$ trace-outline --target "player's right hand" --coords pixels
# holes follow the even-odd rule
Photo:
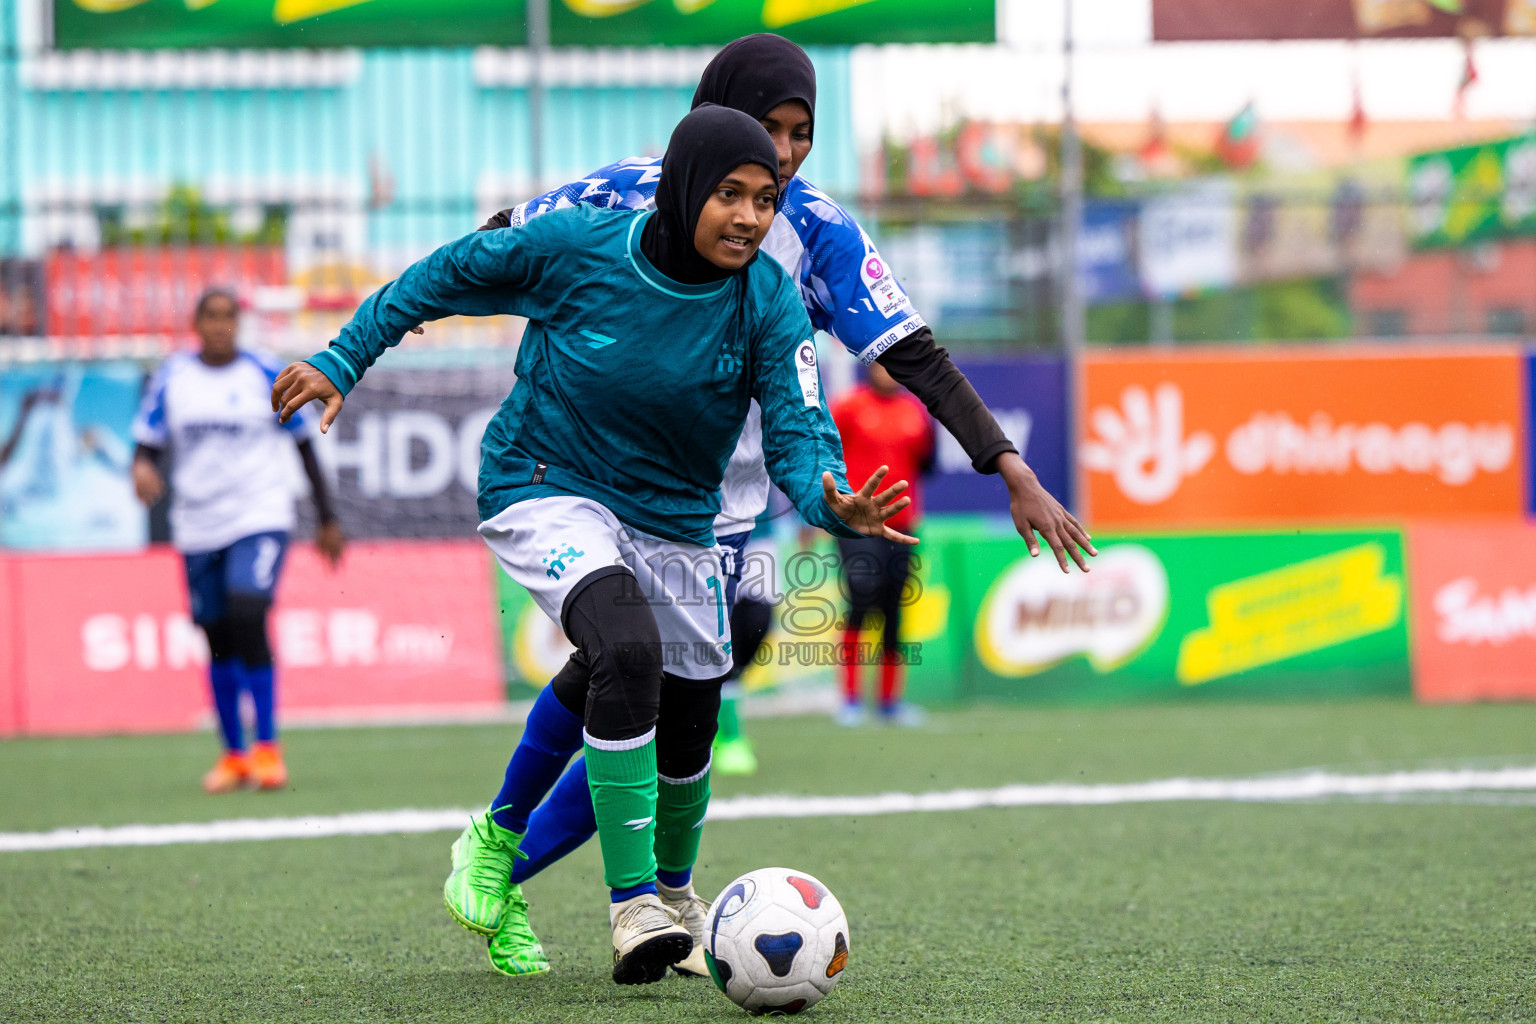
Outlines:
[[[271,394],[272,409],[279,415],[280,422],[285,423],[308,402],[318,399],[324,403],[325,408],[320,420],[320,430],[324,434],[343,406],[343,397],[334,384],[319,370],[307,362],[294,362],[285,368],[275,380]]]
[[[876,494],[876,489],[888,474],[888,467],[880,466],[859,490],[851,494],[837,492],[831,472],[823,472],[824,502],[845,525],[862,534],[910,545],[919,543],[916,538],[897,531],[886,524],[886,520],[912,504],[910,497],[898,497],[909,486],[905,479]]]

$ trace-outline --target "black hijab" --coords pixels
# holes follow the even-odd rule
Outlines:
[[[706,103],[686,115],[673,131],[663,161],[655,195],[656,213],[648,219],[640,242],[643,254],[659,271],[675,281],[692,284],[719,280],[738,272],[718,267],[700,255],[692,242],[702,209],[721,181],[740,165],[754,163],[763,166],[777,181],[778,167],[776,147],[759,121],[741,111]]]
[[[737,39],[720,50],[705,69],[693,100],[694,107],[712,103],[742,111],[759,121],[780,103],[797,99],[805,104],[813,119],[816,105],[816,78],[814,66],[803,49],[783,37],[770,33],[758,33]]]

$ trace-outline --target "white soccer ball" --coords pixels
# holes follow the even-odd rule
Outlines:
[[[715,983],[729,999],[753,1014],[779,1013],[794,1014],[817,1003],[836,986],[848,962],[850,929],[840,904],[825,885],[806,872],[779,867],[758,869],[738,877],[721,892],[709,909],[705,939],[705,957]]]

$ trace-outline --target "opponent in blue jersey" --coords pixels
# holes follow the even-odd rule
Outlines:
[[[693,934],[657,896],[657,865],[693,864],[708,798],[709,747],[730,647],[713,526],[722,476],[753,401],[761,408],[767,471],[809,521],[841,536],[871,535],[915,544],[883,523],[907,504],[901,482],[876,496],[883,470],[855,494],[845,493],[839,441],[822,395],[809,322],[790,282],[776,262],[754,258],[775,213],[778,193],[773,142],[757,122],[738,111],[707,104],[679,123],[660,171],[655,212],[585,208],[554,213],[520,229],[478,232],[440,249],[365,301],[329,349],[283,371],[271,393],[284,418],[314,398],[325,401],[324,429],[367,367],[416,323],[452,314],[516,314],[530,321],[517,357],[517,383],[485,432],[480,475],[481,532],[501,565],[561,627],[578,650],[541,700],[540,723],[553,735],[520,745],[500,794],[457,840],[444,899],[454,919],[479,934],[495,935],[509,912],[526,923],[526,907],[509,877],[529,816],[577,746],[583,747],[611,902],[615,982],[650,983],[693,951]],[[549,965],[533,940],[516,966],[522,974],[545,972]]]
[[[999,472],[1007,484],[1014,523],[1037,555],[1036,532],[1047,540],[1065,572],[1069,555],[1086,571],[1084,553],[1095,553],[1086,531],[1041,486],[971,386],[941,348],[865,232],[845,209],[796,174],[812,145],[816,91],[815,69],[802,49],[779,36],[763,33],[742,38],[722,49],[703,73],[693,104],[715,103],[738,109],[759,120],[775,142],[783,202],[762,247],[792,275],[809,319],[867,364],[876,360],[918,397],[963,445],[978,472]],[[620,161],[492,217],[485,228],[529,226],[550,211],[586,206],[614,209],[648,209],[654,204],[661,159],[639,156]],[[576,759],[532,817],[513,876],[520,883],[584,843],[596,829],[582,760]],[[757,434],[750,419],[724,478],[715,535],[722,548],[740,553],[767,501],[768,485]],[[489,947],[490,962],[500,972],[515,975],[526,948],[535,943],[525,921],[510,916]],[[659,873],[661,895],[701,935],[703,903],[692,895],[690,864]],[[522,743],[541,742],[558,753],[536,706]],[[680,973],[706,973],[701,954],[677,966]]]
[[[961,444],[978,472],[999,474],[1008,486],[1011,516],[1033,555],[1039,555],[1038,533],[1052,549],[1064,573],[1074,560],[1084,572],[1093,549],[1088,533],[1042,486],[923,320],[865,232],[845,209],[796,174],[812,146],[816,89],[814,68],[803,49],[777,35],[762,33],[741,38],[722,49],[705,69],[693,101],[736,108],[759,120],[777,144],[782,205],[763,246],[794,278],[813,326],[830,334],[866,364],[878,360]],[[659,157],[627,158],[490,218],[486,228],[524,225],[547,211],[583,205],[620,209],[647,209],[654,203]],[[744,465],[740,474],[727,474],[717,535],[748,532],[766,502],[767,484],[760,471]]]
[[[206,632],[210,650],[210,684],[225,752],[202,782],[209,793],[228,792],[249,784],[268,790],[286,786],[287,771],[277,742],[273,661],[267,637],[267,617],[295,516],[285,449],[296,442],[319,514],[317,544],[334,565],[341,557],[345,540],[332,512],[312,445],[313,423],[306,415],[280,426],[269,407],[269,392],[281,365],[266,354],[236,347],[238,304],[232,292],[214,288],[201,295],[193,318],[201,349],[171,356],[152,377],[132,429],[138,447],[131,467],[136,491],[145,504],[157,503],[165,489],[156,465],[167,451],[172,464],[171,537],[184,557],[193,620]],[[247,752],[239,708],[241,691],[250,693],[256,716],[256,744]]]

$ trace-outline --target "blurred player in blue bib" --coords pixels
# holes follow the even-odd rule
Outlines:
[[[270,389],[282,365],[268,355],[236,346],[239,306],[233,292],[213,288],[200,297],[193,320],[200,350],[171,356],[152,377],[132,429],[137,446],[132,468],[136,494],[149,506],[159,501],[165,489],[157,465],[163,454],[171,459],[171,537],[184,558],[193,620],[206,631],[210,652],[209,677],[225,753],[203,779],[205,791],[224,794],[247,785],[274,790],[287,785],[287,772],[277,737],[273,662],[266,622],[294,521],[294,498],[287,447],[296,444],[319,514],[318,546],[334,565],[341,557],[345,540],[331,509],[312,443],[315,422],[307,415],[280,424],[270,407]],[[255,710],[255,745],[248,752],[240,712],[240,692],[249,693]]]

